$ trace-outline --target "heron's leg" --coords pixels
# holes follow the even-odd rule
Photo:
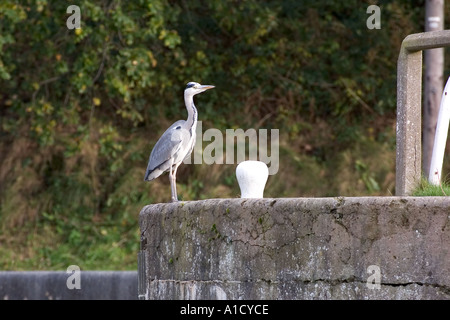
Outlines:
[[[176,202],[178,201],[176,187],[176,182],[175,175],[172,175],[171,180],[171,192],[172,196],[171,200],[172,202]]]
[[[172,202],[177,201],[176,189],[175,180],[175,171],[177,170],[173,170],[173,159],[170,160],[169,173],[169,179],[171,187],[171,200]]]
[[[179,164],[177,165],[175,165],[172,173],[172,177],[173,183],[171,183],[172,193],[172,202],[174,202],[178,201],[177,195],[176,184],[176,174]]]

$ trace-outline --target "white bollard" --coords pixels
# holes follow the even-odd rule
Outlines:
[[[446,84],[442,95],[436,128],[435,137],[431,161],[429,174],[428,179],[431,184],[435,185],[439,185],[442,178],[442,171],[443,161],[446,144],[449,125],[450,117],[450,76]]]
[[[236,169],[236,175],[241,192],[241,198],[263,198],[264,189],[268,178],[269,171],[267,166],[264,162],[258,161],[250,161],[244,161],[239,164]]]

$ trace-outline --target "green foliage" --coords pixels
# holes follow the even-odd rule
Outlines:
[[[406,35],[423,30],[424,1],[378,1],[382,9],[382,30],[367,30],[366,25],[368,3],[355,0],[347,1],[288,0],[284,1],[229,0],[193,1],[148,0],[130,1],[82,0],[75,3],[81,8],[81,29],[67,30],[67,3],[63,1],[31,0],[3,0],[0,6],[0,209],[0,269],[59,269],[78,263],[82,269],[134,269],[139,234],[137,224],[139,210],[146,204],[168,200],[169,186],[165,175],[149,185],[142,180],[151,147],[169,124],[186,116],[182,96],[185,84],[190,81],[214,84],[216,89],[196,98],[204,128],[280,128],[281,154],[280,172],[268,180],[266,196],[332,195],[349,190],[359,195],[388,193],[393,178],[387,170],[393,162],[377,165],[381,149],[383,160],[394,158],[396,91],[396,62],[401,42]],[[188,200],[218,197],[237,197],[239,193],[232,166],[180,166],[178,177],[180,198]],[[369,150],[352,147],[367,145],[367,138],[376,146]],[[355,180],[362,183],[355,188],[348,186]]]
[[[361,176],[361,178],[369,192],[372,193],[376,191],[380,191],[380,188],[378,183],[377,182],[368,170],[367,165],[362,162],[363,161],[357,160],[356,159],[355,166],[355,167],[357,171]]]

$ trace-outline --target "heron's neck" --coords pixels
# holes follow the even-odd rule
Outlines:
[[[189,95],[185,95],[185,103],[188,113],[188,115],[187,122],[190,128],[193,127],[194,127],[194,133],[195,131],[195,127],[197,123],[197,110],[194,104],[193,97],[194,96]]]

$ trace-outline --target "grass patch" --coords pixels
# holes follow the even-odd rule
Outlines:
[[[441,185],[434,185],[430,184],[428,180],[426,178],[422,178],[420,185],[412,194],[414,196],[450,196],[450,184],[447,182],[442,182]]]

